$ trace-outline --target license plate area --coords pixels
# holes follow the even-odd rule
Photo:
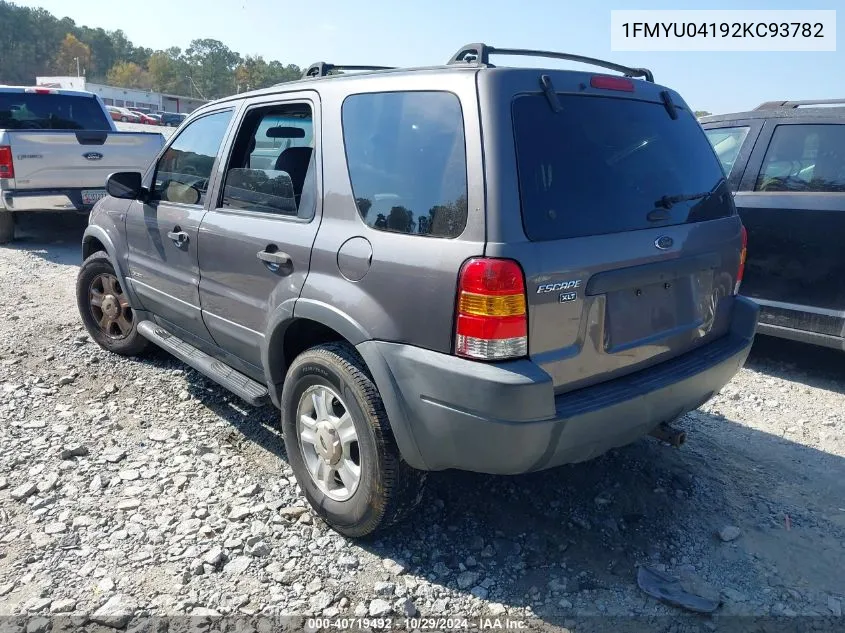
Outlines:
[[[676,333],[701,326],[703,322],[701,296],[703,273],[650,284],[645,284],[608,292],[606,296],[605,351],[616,352],[651,343]]]
[[[81,193],[82,205],[92,205],[102,198],[106,197],[107,193],[105,189],[90,189],[86,190],[82,190]]]

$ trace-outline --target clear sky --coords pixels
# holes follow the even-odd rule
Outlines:
[[[178,46],[184,49],[195,38],[216,38],[243,55],[254,54],[302,66],[318,61],[399,66],[443,63],[463,44],[480,41],[499,47],[557,50],[608,59],[631,66],[646,66],[653,70],[657,82],[678,90],[693,108],[719,113],[751,108],[766,100],[845,97],[845,2],[841,0],[813,0],[799,3],[792,0],[656,0],[473,0],[310,0],[302,3],[285,0],[142,0],[134,3],[115,0],[11,0],[17,4],[44,7],[58,17],[70,16],[77,23],[109,30],[122,29],[134,44],[157,49]],[[699,9],[837,9],[837,52],[766,53],[756,52],[736,53],[691,52],[627,53],[610,51],[610,9]]]

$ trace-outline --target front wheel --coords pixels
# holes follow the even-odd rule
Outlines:
[[[136,315],[129,303],[128,297],[106,253],[101,250],[89,256],[82,264],[77,279],[76,290],[78,309],[83,323],[92,339],[102,348],[115,353],[128,356],[136,355],[147,349],[149,342],[138,333]]]
[[[417,506],[422,497],[426,473],[413,469],[402,459],[394,440],[380,395],[364,364],[353,348],[345,344],[333,343],[319,346],[302,353],[292,364],[286,376],[282,396],[282,427],[289,462],[300,486],[315,512],[335,530],[349,537],[361,537],[400,522]]]

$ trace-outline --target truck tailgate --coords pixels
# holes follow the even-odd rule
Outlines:
[[[164,139],[159,133],[88,131],[59,131],[41,130],[11,131],[6,132],[12,151],[15,175],[15,186],[16,190],[70,188],[103,188],[109,174],[118,171],[144,171],[163,145]]]

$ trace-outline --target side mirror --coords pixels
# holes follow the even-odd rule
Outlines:
[[[142,178],[142,174],[138,172],[118,172],[110,175],[106,183],[106,190],[109,195],[118,198],[135,200],[141,198],[143,193]]]

